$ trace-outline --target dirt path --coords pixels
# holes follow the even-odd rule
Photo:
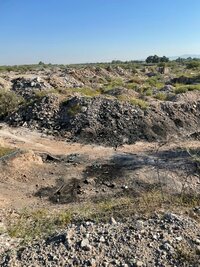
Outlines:
[[[140,160],[141,155],[147,158],[159,148],[159,151],[172,151],[178,148],[200,148],[200,142],[196,141],[171,141],[166,144],[139,142],[132,145],[125,145],[116,149],[110,147],[106,147],[94,145],[84,145],[77,143],[68,143],[64,141],[58,140],[50,136],[46,136],[38,132],[23,128],[11,128],[4,124],[0,124],[0,145],[27,151],[26,154],[20,156],[12,160],[1,166],[0,179],[0,207],[15,207],[36,206],[51,205],[44,199],[40,199],[34,196],[35,192],[41,188],[49,188],[50,191],[55,190],[64,182],[66,183],[74,178],[78,179],[82,179],[84,171],[92,166],[96,162],[103,164],[107,164],[112,167],[112,160],[118,158],[126,161],[121,165],[127,164],[128,169],[123,173],[124,177],[135,177],[146,180],[150,175],[154,176],[155,169],[147,164],[142,167],[140,171],[135,171],[130,168],[130,162]],[[84,159],[80,164],[67,166],[65,163],[57,164],[56,162],[48,163],[41,162],[41,158],[36,155],[43,152],[55,155],[65,155],[78,154],[88,159],[84,163]],[[115,170],[110,169],[112,175]],[[172,157],[172,164],[174,159]]]
[[[138,142],[134,144],[130,145],[125,145],[120,147],[116,150],[111,147],[107,147],[96,145],[85,145],[77,143],[70,143],[63,141],[57,140],[51,136],[47,136],[36,131],[32,131],[26,128],[21,127],[13,128],[10,127],[5,124],[0,124],[0,143],[11,147],[15,147],[21,149],[37,151],[46,152],[58,155],[76,153],[84,154],[88,154],[92,157],[109,157],[114,154],[119,153],[135,153],[155,150],[159,148],[159,146],[162,151],[162,146],[165,150],[166,146],[172,149],[177,147],[188,148],[195,148],[200,147],[200,141],[184,141],[174,140],[170,141],[166,144],[151,143],[145,142]]]

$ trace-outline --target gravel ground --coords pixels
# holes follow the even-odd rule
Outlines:
[[[140,217],[129,218],[123,221],[117,221],[112,217],[109,223],[98,223],[90,221],[69,224],[66,229],[55,234],[55,236],[49,238],[17,250],[13,250],[4,254],[1,260],[1,266],[8,267],[19,267],[17,266],[30,267],[49,266],[53,267],[64,266],[103,266],[107,267],[116,266],[122,267],[141,266],[151,267],[156,266],[200,266],[200,227],[197,221],[188,217],[171,213],[166,213],[161,215],[157,214],[152,215],[150,218]],[[195,213],[200,213],[200,208],[196,208]]]

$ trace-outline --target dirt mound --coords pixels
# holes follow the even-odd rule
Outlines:
[[[51,86],[46,82],[39,77],[27,78],[21,77],[12,80],[13,85],[12,86],[12,90],[16,92],[18,94],[24,97],[31,97],[35,91],[39,91],[51,89]]]
[[[11,87],[11,82],[8,81],[0,77],[0,89],[10,89]]]
[[[125,88],[116,88],[109,90],[105,92],[105,94],[113,96],[119,98],[123,98],[124,96],[124,99],[130,100],[132,98],[138,97],[139,95],[139,93],[135,92],[137,91],[127,89]]]
[[[187,136],[199,131],[200,123],[200,101],[195,101],[186,103],[178,102],[163,102],[151,105],[145,110],[126,102],[119,101],[115,99],[109,99],[101,97],[88,98],[84,97],[74,97],[61,103],[55,95],[49,95],[25,107],[21,108],[11,116],[9,118],[9,122],[14,125],[28,125],[29,127],[36,128],[51,134],[57,134],[64,137],[71,135],[71,140],[89,143],[95,143],[116,146],[126,143],[130,144],[140,140],[145,140],[149,141],[158,140],[164,140],[173,136],[180,137]]]
[[[0,258],[1,266],[28,266],[50,266],[54,267],[61,266],[78,266],[82,267],[89,266],[94,266],[98,267],[103,266],[116,267],[137,266],[135,267],[144,266],[154,267],[165,266],[180,266],[178,267],[191,266],[195,267],[199,266],[199,255],[200,247],[199,232],[200,228],[198,223],[190,217],[167,212],[163,214],[155,214],[148,218],[134,216],[123,221],[111,218],[109,223],[85,221],[71,223],[55,234],[39,241],[14,250],[11,253],[7,252]]]
[[[188,92],[180,94],[175,95],[172,99],[172,101],[177,102],[187,102],[196,101],[196,99],[200,99],[200,91],[188,91]]]
[[[33,129],[39,129],[43,131],[44,132],[53,129],[52,127],[54,126],[54,133],[55,131],[55,123],[57,119],[57,115],[59,110],[59,105],[60,103],[58,97],[54,96],[55,95],[50,95],[37,100],[33,103],[32,102],[29,106],[20,108],[19,111],[14,113],[9,119],[10,123],[11,123],[16,126],[26,126],[26,125]]]
[[[74,77],[67,74],[60,74],[62,75],[52,74],[54,75],[50,75],[50,77],[48,79],[49,84],[53,87],[56,88],[70,88],[83,87],[84,85],[83,83],[76,79]]]

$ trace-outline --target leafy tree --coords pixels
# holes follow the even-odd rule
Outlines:
[[[165,56],[161,57],[160,58],[160,62],[167,63],[165,62],[169,62],[169,58],[168,58]]]
[[[158,63],[165,62],[169,62],[169,58],[165,57],[167,56],[160,57],[156,55],[152,56],[147,57],[146,62],[147,63]]]
[[[37,64],[40,65],[45,65],[45,63],[41,61]]]

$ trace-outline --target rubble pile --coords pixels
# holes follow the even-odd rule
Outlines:
[[[13,249],[11,253],[4,254],[1,265],[5,267],[17,266],[56,266],[91,266],[95,267],[102,266],[106,267],[110,266],[123,267],[136,267],[173,266],[190,266],[192,267],[199,266],[200,243],[199,226],[196,221],[186,216],[182,216],[171,213],[155,214],[148,218],[140,216],[118,221],[111,217],[109,223],[96,223],[92,221],[83,221],[76,223],[69,224],[63,231],[59,231],[55,236],[50,237],[46,240],[42,240],[34,244],[24,247],[18,251]]]
[[[200,101],[188,102],[164,102],[151,105],[144,110],[135,105],[115,99],[110,99],[103,97],[97,97],[89,98],[76,96],[61,102],[56,95],[48,95],[27,106],[22,107],[8,118],[9,123],[16,126],[28,125],[29,127],[41,130],[50,134],[57,134],[64,137],[69,133],[73,141],[103,144],[111,146],[118,146],[126,143],[130,144],[140,140],[154,141],[155,140],[164,140],[173,136],[178,138],[190,135],[199,132],[200,122]]]

